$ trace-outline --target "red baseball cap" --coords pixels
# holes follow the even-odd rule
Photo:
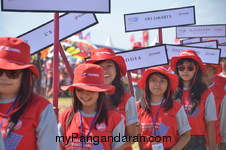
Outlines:
[[[94,63],[98,61],[105,60],[111,60],[117,63],[119,67],[121,75],[121,77],[125,76],[126,74],[127,68],[123,57],[121,56],[116,56],[113,50],[109,48],[102,48],[98,49],[94,49],[91,53],[91,59],[85,62],[88,63]]]
[[[194,50],[190,49],[182,51],[181,51],[179,56],[173,56],[170,61],[170,66],[173,72],[174,71],[175,73],[176,69],[176,66],[178,61],[185,58],[189,58],[192,59],[197,62],[199,66],[201,69],[202,73],[205,73],[206,71],[206,70],[201,59]]]
[[[143,47],[141,43],[142,42],[135,42],[133,45],[133,49],[138,48],[142,48]]]
[[[28,68],[37,78],[39,77],[39,73],[38,70],[35,65],[31,64],[30,63],[30,46],[24,41],[18,38],[12,37],[0,37],[0,69],[11,70],[19,70]]]
[[[97,92],[105,92],[114,93],[115,88],[114,86],[104,85],[104,73],[103,68],[98,65],[94,64],[85,63],[83,64],[78,65],[74,71],[74,77],[73,84],[69,86],[62,86],[63,91],[64,90],[68,90],[73,91],[75,87],[77,87],[85,90]]]
[[[170,90],[173,92],[177,89],[179,80],[178,81],[178,76],[169,72],[167,69],[161,66],[159,67],[152,67],[145,71],[141,80],[138,81],[138,84],[141,89],[145,89],[146,85],[146,81],[148,76],[153,73],[160,73],[165,75],[169,78],[170,84],[169,82],[170,86]]]
[[[216,75],[222,72],[222,69],[221,65],[208,64],[204,64],[204,66],[210,66],[216,69],[216,73],[213,75]]]

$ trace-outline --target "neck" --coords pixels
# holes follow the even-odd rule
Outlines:
[[[15,93],[17,94],[0,94],[0,100],[4,100],[14,98],[19,94]]]
[[[226,75],[226,70],[224,70],[222,71],[223,75]]]
[[[208,86],[212,84],[212,82],[213,84],[212,79],[208,80],[204,80],[203,82]]]
[[[84,106],[82,107],[82,111],[87,114],[94,114],[95,113],[97,109],[96,105],[94,106]]]
[[[162,101],[164,97],[163,95],[159,96],[160,95],[151,95],[151,102],[154,103],[158,103]]]
[[[183,81],[183,88],[190,88],[190,81]]]

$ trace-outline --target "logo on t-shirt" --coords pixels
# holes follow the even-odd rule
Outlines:
[[[105,131],[106,129],[106,124],[105,123],[101,123],[96,125],[96,129],[100,131]]]

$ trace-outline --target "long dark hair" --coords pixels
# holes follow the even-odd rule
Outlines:
[[[155,74],[162,77],[167,80],[167,84],[168,83],[166,91],[164,93],[165,102],[163,106],[164,110],[166,111],[172,108],[173,106],[173,101],[172,96],[173,94],[171,90],[170,89],[170,81],[168,77],[166,75],[159,73],[155,72],[157,73],[152,73],[147,77],[146,81],[145,88],[140,101],[139,104],[140,107],[145,109],[146,112],[151,113],[151,107],[150,107],[146,105],[151,103],[151,93],[149,89],[149,81],[152,75]]]
[[[17,108],[20,107],[20,109],[13,113],[8,120],[7,127],[7,129],[9,129],[8,135],[10,134],[12,130],[15,126],[23,113],[31,101],[32,101],[33,97],[33,86],[32,82],[33,80],[31,71],[28,69],[23,69],[22,72],[22,80],[20,89],[16,98],[16,100],[19,100],[18,105],[16,106]]]
[[[106,101],[106,94],[104,92],[100,92],[99,95],[97,102],[97,110],[95,111],[99,111],[99,114],[97,119],[95,123],[94,124],[95,128],[96,126],[96,124],[103,123],[101,122],[105,121],[106,126],[108,122],[107,110]],[[74,88],[73,97],[73,104],[72,108],[73,108],[66,122],[67,127],[68,126],[70,125],[75,113],[79,111],[80,110],[82,110],[82,104],[79,100],[76,95],[75,89]]]
[[[190,84],[190,90],[189,97],[192,103],[193,107],[191,113],[193,113],[196,108],[196,106],[200,103],[201,99],[201,96],[203,92],[207,89],[207,87],[202,81],[202,75],[203,75],[200,68],[195,60],[188,58],[183,59],[179,60],[176,66],[181,65],[186,61],[190,63],[193,63],[196,67],[196,73],[193,78]],[[183,90],[182,92],[183,87],[184,87],[182,78],[179,75],[179,74],[177,67],[175,73],[178,75],[179,79],[179,88],[176,90],[174,95],[176,100],[180,100],[181,99],[183,95]]]
[[[111,61],[114,63],[116,70],[116,76],[112,83],[112,85],[116,87],[115,90],[114,94],[113,95],[109,95],[110,100],[110,104],[114,107],[118,107],[118,106],[122,101],[122,96],[123,96],[125,92],[123,84],[123,83],[122,79],[121,81],[120,70],[117,63],[115,61]],[[98,61],[94,64],[99,64],[107,60],[101,60],[103,61]]]

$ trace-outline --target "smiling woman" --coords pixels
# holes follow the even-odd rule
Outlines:
[[[32,64],[30,64],[30,46],[24,41],[17,38],[9,37],[1,37],[0,40],[0,126],[4,140],[4,145],[6,149],[17,149],[15,150],[31,149],[35,150],[40,149],[45,150],[50,149],[54,149],[58,150],[59,148],[58,144],[54,140],[57,133],[57,126],[56,117],[52,106],[49,101],[42,97],[34,93],[32,88],[33,80],[34,75],[37,79],[39,75],[37,68]],[[45,144],[47,140],[49,144]]]

